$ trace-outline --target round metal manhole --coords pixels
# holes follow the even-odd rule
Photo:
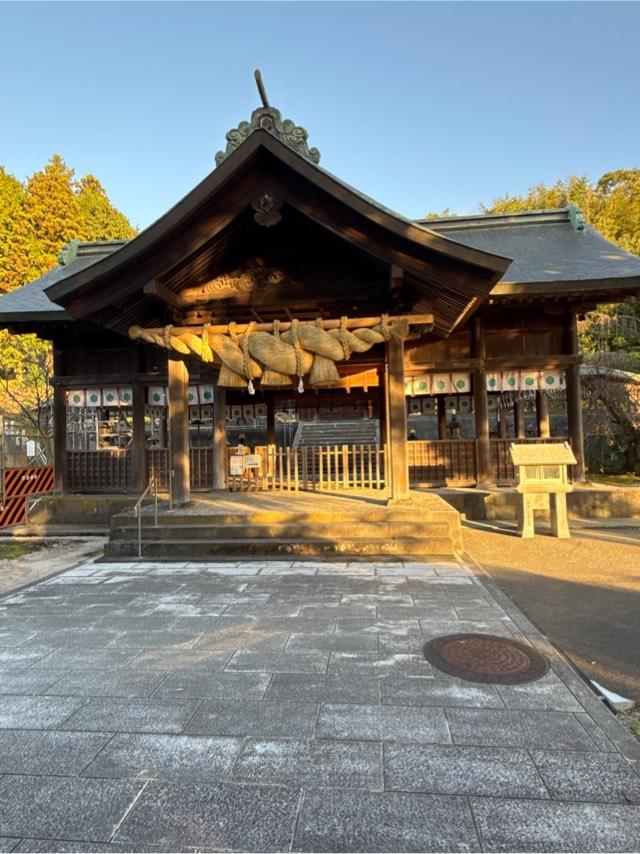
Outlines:
[[[484,634],[457,634],[435,638],[424,646],[424,658],[441,671],[466,680],[483,683],[508,684],[518,684],[531,682],[543,677],[549,667],[548,661],[531,646],[503,637]]]

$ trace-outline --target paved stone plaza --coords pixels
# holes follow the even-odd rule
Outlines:
[[[640,847],[640,749],[584,683],[507,600],[467,566],[455,563],[261,563],[241,561],[222,564],[159,563],[86,564],[0,600],[0,851],[298,850],[303,851],[637,851]],[[532,642],[552,660],[552,670],[538,682],[520,686],[493,686],[462,681],[433,669],[420,655],[424,642],[443,633],[490,632]]]

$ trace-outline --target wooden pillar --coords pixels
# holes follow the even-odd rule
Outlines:
[[[132,486],[135,492],[143,492],[147,484],[146,452],[145,417],[145,386],[140,383],[134,383],[132,390],[132,413],[133,421],[131,451],[132,475]]]
[[[569,439],[577,462],[573,467],[573,480],[583,483],[586,479],[584,447],[584,436],[582,414],[579,347],[577,325],[575,314],[571,314],[568,319],[567,325],[565,329],[565,352],[569,355],[575,357],[575,363],[569,365],[566,370],[566,396]]]
[[[504,439],[508,438],[508,423],[506,410],[502,406],[498,411],[498,432],[499,438]]]
[[[447,429],[446,406],[446,399],[444,395],[437,395],[437,415],[438,437],[439,440],[443,440],[447,439]]]
[[[409,495],[408,463],[407,446],[407,423],[404,372],[404,341],[391,338],[387,343],[387,368],[386,399],[388,418],[389,440],[389,463],[391,478],[391,500],[406,499]]]
[[[489,419],[485,362],[486,354],[483,319],[476,316],[473,323],[472,352],[477,364],[473,374],[474,413],[477,456],[477,485],[482,488],[492,484]]]
[[[379,368],[379,375],[378,399],[379,403],[379,421],[380,445],[383,449],[388,441],[388,424],[386,398],[387,378],[387,371],[383,368]]]
[[[217,490],[224,490],[227,485],[227,439],[226,416],[226,388],[219,386],[216,381],[214,392],[213,431],[213,474],[212,489]]]
[[[515,435],[517,439],[522,439],[526,438],[525,404],[523,399],[517,398],[514,401],[514,417]]]
[[[537,429],[539,438],[549,438],[551,434],[550,431],[550,424],[548,400],[548,396],[544,390],[538,390],[536,393],[536,407]]]
[[[56,492],[63,493],[67,491],[67,455],[66,451],[67,435],[66,410],[66,387],[55,384],[53,391],[53,453],[54,475],[54,487]],[[54,376],[59,380],[62,374],[62,351],[54,346],[53,357]]]
[[[189,420],[188,413],[188,369],[182,357],[169,353],[168,358],[168,376],[169,394],[168,409],[169,427],[170,465],[173,501],[175,505],[187,504],[190,500]]]
[[[276,445],[275,413],[275,400],[271,393],[267,393],[265,397],[267,413],[267,445]]]

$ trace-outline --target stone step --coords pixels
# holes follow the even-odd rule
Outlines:
[[[352,536],[356,524],[359,537],[377,540],[402,537],[445,536],[449,533],[449,526],[446,521],[419,522],[414,520],[398,522],[360,520],[356,523],[344,520],[315,522],[307,526],[299,522],[281,522],[256,524],[252,518],[241,524],[215,524],[203,523],[176,524],[163,518],[155,528],[151,520],[143,519],[143,537],[147,540],[169,540],[180,539],[198,541],[206,541],[224,539],[263,539],[272,537],[286,539],[292,539],[310,534],[317,538],[343,539]],[[116,540],[137,539],[137,525],[114,525],[111,530],[111,539]]]
[[[288,524],[321,524],[332,522],[353,524],[370,523],[413,523],[423,525],[429,521],[453,520],[456,524],[459,517],[456,511],[445,506],[441,509],[424,511],[414,508],[374,507],[353,511],[344,509],[303,511],[281,511],[259,510],[251,513],[215,512],[197,512],[181,511],[159,512],[159,525],[205,525]],[[131,526],[137,525],[134,513],[128,512],[114,515],[111,520],[112,527]],[[149,509],[143,513],[143,526],[153,520],[153,512]]]
[[[406,557],[449,556],[453,554],[452,540],[447,536],[428,536],[424,537],[400,537],[389,540],[373,541],[368,538],[354,538],[332,541],[319,539],[299,537],[294,540],[277,538],[261,539],[250,538],[201,541],[187,540],[149,540],[142,538],[142,556],[165,559],[184,558],[196,560],[220,556],[278,556],[289,555],[305,557],[394,556],[400,559]],[[137,556],[137,540],[111,540],[105,548],[105,558],[114,560]]]

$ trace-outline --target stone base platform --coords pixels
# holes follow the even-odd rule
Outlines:
[[[388,496],[379,492],[350,493],[346,495],[309,493],[236,493],[220,492],[198,497],[187,506],[171,510],[165,504],[160,507],[157,527],[152,506],[145,507],[142,519],[142,555],[159,559],[183,558],[204,559],[219,556],[300,556],[304,557],[359,556],[446,556],[461,551],[460,514],[435,494],[412,493],[411,500],[392,506],[387,505]],[[137,523],[132,512],[113,515],[105,558],[115,560],[139,555]]]

